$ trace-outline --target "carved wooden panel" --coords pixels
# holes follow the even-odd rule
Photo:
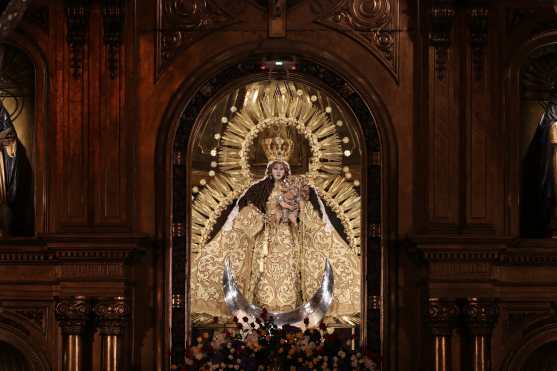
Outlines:
[[[90,39],[91,59],[90,77],[95,80],[91,87],[90,129],[93,135],[89,138],[93,153],[91,181],[94,185],[94,225],[113,228],[127,228],[130,190],[128,186],[128,154],[131,150],[129,145],[130,141],[125,120],[126,89],[125,78],[127,73],[125,55],[125,48],[113,48],[104,44],[102,36],[108,31],[103,27],[103,21],[100,7],[93,7],[91,15],[91,32],[98,36]],[[117,63],[113,70],[112,63]]]
[[[458,104],[456,99],[458,79],[458,59],[453,48],[446,51],[447,64],[443,79],[436,78],[437,74],[436,52],[434,47],[429,47],[429,84],[428,95],[429,99],[428,152],[429,163],[428,180],[428,206],[430,229],[438,229],[443,231],[454,230],[458,224],[459,190],[459,141]]]
[[[74,70],[72,70],[71,53],[66,37],[67,33],[65,21],[51,22],[55,30],[53,34],[53,48],[50,55],[53,60],[53,69],[56,73],[53,79],[51,96],[53,100],[52,108],[56,133],[54,143],[56,149],[54,159],[55,167],[52,176],[51,196],[57,208],[58,219],[55,224],[59,230],[65,230],[82,227],[88,224],[89,172],[88,138],[89,134],[87,115],[89,104],[89,75],[81,72],[78,77],[74,78]],[[83,55],[83,70],[88,70],[88,48],[84,48]],[[63,4],[58,4],[57,14],[65,14]]]
[[[100,4],[94,3],[89,10],[87,31],[72,43],[67,42],[69,36],[63,22],[56,22],[55,47],[51,55],[55,62],[57,72],[51,95],[55,100],[53,114],[56,118],[56,168],[53,179],[53,194],[58,210],[57,231],[68,231],[87,230],[103,228],[110,231],[129,230],[130,190],[128,186],[129,154],[132,150],[125,120],[126,69],[125,50],[106,42],[113,36],[106,27]],[[82,46],[75,44],[80,40],[84,41]]]
[[[492,113],[493,105],[491,99],[491,83],[489,71],[490,55],[488,48],[488,40],[487,23],[488,11],[484,8],[474,8],[468,11],[468,23],[470,27],[468,38],[462,47],[466,50],[466,62],[464,66],[466,79],[463,83],[466,87],[466,97],[463,102],[465,115],[464,131],[465,145],[465,175],[463,181],[465,181],[465,228],[468,232],[485,233],[493,231],[493,209],[491,205],[496,199],[494,188],[496,184],[497,174],[492,172],[494,166],[494,145],[490,142],[494,136]]]
[[[157,74],[161,73],[179,53],[193,43],[210,33],[238,22],[236,17],[245,5],[245,0],[230,1],[220,0],[157,0],[157,7],[157,65]]]
[[[335,1],[325,0],[312,1],[312,9],[317,15],[315,22],[326,26],[345,34],[361,44],[374,54],[398,82],[399,68],[399,5],[398,0],[379,0],[375,1],[355,0],[339,0]]]

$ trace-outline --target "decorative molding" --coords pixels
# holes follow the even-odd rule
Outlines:
[[[97,318],[97,327],[102,335],[121,335],[127,327],[128,320],[130,312],[130,308],[129,305],[124,297],[117,297],[113,298],[104,298],[94,305],[93,310]]]
[[[490,336],[499,316],[499,309],[497,303],[491,299],[490,300],[474,298],[469,298],[462,311],[464,316],[465,321],[472,334],[475,336]]]
[[[74,264],[65,264],[61,266],[61,278],[65,280],[70,279],[97,279],[101,278],[113,280],[119,280],[124,278],[124,267],[122,263],[96,262],[97,263]]]
[[[460,309],[454,300],[439,298],[429,298],[428,305],[427,321],[431,328],[434,336],[450,336],[452,329],[456,327],[457,320],[460,314]]]
[[[312,3],[312,10],[317,16],[314,22],[336,30],[354,39],[374,54],[389,71],[398,82],[399,70],[399,29],[398,0],[337,0],[335,4],[327,0],[317,0]]]
[[[72,74],[75,80],[80,77],[81,73],[83,57],[83,50],[86,44],[87,31],[89,22],[90,8],[89,0],[65,0],[67,27],[67,37],[66,39],[70,49]]]
[[[427,261],[435,264],[450,263],[456,266],[471,264],[487,264],[487,266],[557,266],[557,251],[550,247],[527,248],[526,246],[517,247],[503,246],[486,246],[481,248],[465,246],[456,247],[427,246],[421,246],[419,249]]]
[[[245,0],[238,0],[233,4],[227,3],[222,0],[159,0],[159,9],[157,39],[157,74],[161,73],[179,53],[203,37],[217,30],[238,22],[235,18],[245,5]]]
[[[484,65],[484,50],[488,43],[488,22],[489,10],[485,7],[474,7],[469,10],[470,41],[472,53],[472,63],[475,79],[479,81],[482,79],[482,73]]]
[[[435,69],[438,80],[443,80],[445,76],[446,67],[448,60],[448,51],[451,45],[451,35],[455,12],[455,5],[454,0],[435,0],[430,12],[431,20],[429,35],[430,44],[435,50]]]
[[[79,296],[75,297],[59,299],[55,307],[55,316],[62,330],[62,333],[66,335],[81,335],[85,330],[89,322],[91,313],[91,304],[84,296]]]
[[[107,52],[107,58],[108,68],[112,79],[116,78],[118,72],[120,48],[122,43],[122,37],[124,26],[125,15],[124,2],[123,0],[103,0],[102,6],[104,42]]]

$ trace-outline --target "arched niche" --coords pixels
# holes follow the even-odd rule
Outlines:
[[[166,354],[166,350],[171,351],[173,361],[178,362],[182,357],[192,329],[189,314],[188,299],[189,265],[192,252],[190,231],[192,178],[190,165],[191,143],[200,116],[226,89],[251,82],[285,78],[285,72],[261,70],[261,61],[269,58],[262,55],[234,59],[219,66],[212,66],[191,81],[186,82],[167,112],[166,119],[158,143],[158,168],[165,168],[165,178],[157,186],[163,190],[159,198],[159,236],[168,243],[162,271],[160,291],[161,295],[159,320],[166,325],[161,333],[160,350]],[[325,63],[292,55],[274,54],[274,60],[296,60],[296,71],[288,71],[287,79],[303,81],[339,97],[339,101],[355,116],[364,145],[362,173],[366,173],[362,222],[362,289],[362,309],[363,325],[360,340],[367,349],[383,354],[393,344],[396,334],[391,325],[385,326],[391,319],[389,309],[395,303],[389,300],[392,265],[388,242],[380,242],[385,236],[392,237],[395,229],[392,219],[396,203],[392,188],[395,183],[396,149],[390,133],[387,115],[375,92],[370,95],[363,95],[363,91],[369,92],[369,86],[358,86],[358,79],[346,79]],[[168,367],[169,359],[161,366]]]
[[[47,157],[46,126],[47,75],[45,58],[38,46],[19,33],[13,33],[10,38],[0,45],[2,63],[0,65],[0,100],[7,113],[13,127],[17,144],[15,167],[18,171],[12,175],[11,180],[16,182],[15,192],[11,192],[10,208],[12,224],[10,233],[3,235],[0,240],[8,240],[16,238],[30,238],[47,231],[46,202],[46,180],[45,162]],[[5,152],[5,146],[2,147],[3,157],[9,159]]]
[[[7,314],[3,314],[0,318],[0,371],[48,371],[52,370],[47,357],[44,351],[44,346],[36,344],[40,341],[40,334],[33,330],[23,323],[21,323],[19,317]],[[23,368],[17,363],[22,363],[28,368]],[[6,363],[1,362],[6,359]]]
[[[31,369],[31,368],[26,358],[19,350],[8,343],[0,341],[0,371],[26,371]]]
[[[504,156],[507,178],[507,197],[509,201],[506,213],[506,227],[507,233],[525,238],[536,238],[549,237],[557,231],[557,215],[553,215],[550,223],[544,231],[540,230],[531,232],[532,228],[528,224],[531,214],[537,215],[532,207],[530,213],[527,205],[532,205],[530,189],[532,185],[529,180],[534,179],[532,171],[535,167],[531,158],[533,142],[537,142],[539,138],[537,129],[548,102],[555,95],[556,69],[552,57],[556,51],[557,35],[554,31],[536,35],[519,46],[511,57],[506,76],[506,93],[503,117],[504,126],[502,130],[506,135],[506,150]]]
[[[521,96],[520,159],[522,165],[521,202],[521,233],[523,237],[535,238],[550,237],[557,234],[557,210],[550,207],[551,193],[557,194],[557,162],[555,158],[557,146],[557,114],[557,97],[555,89],[557,85],[557,63],[554,62],[557,57],[557,44],[547,44],[530,52],[526,62],[521,68],[520,79]]]
[[[557,326],[551,318],[549,319],[543,319],[529,326],[527,332],[514,347],[509,349],[508,355],[500,368],[504,371],[549,371],[554,369],[557,365]]]

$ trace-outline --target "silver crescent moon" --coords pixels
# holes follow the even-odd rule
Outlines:
[[[330,262],[326,258],[324,272],[319,289],[314,294],[309,301],[290,311],[286,312],[268,312],[268,316],[273,316],[275,324],[280,328],[285,325],[288,325],[302,328],[307,327],[317,327],[331,306],[333,297],[334,281],[333,271]],[[231,314],[240,319],[247,317],[248,323],[253,322],[258,318],[261,318],[262,308],[248,302],[237,286],[235,280],[228,257],[224,261],[223,283],[224,295],[224,300]],[[310,321],[307,326],[303,323],[306,318]]]

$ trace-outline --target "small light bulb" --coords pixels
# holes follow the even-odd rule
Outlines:
[[[237,112],[237,107],[235,106],[231,106],[230,109],[231,112],[233,113]]]
[[[217,141],[218,140],[221,138],[221,134],[220,133],[216,133],[215,135],[214,133],[214,137]]]
[[[342,142],[346,144],[350,142],[348,141],[350,141],[348,137],[343,137],[342,140]]]
[[[216,157],[217,153],[216,149],[212,149],[210,152],[210,155],[214,157]]]
[[[217,167],[217,163],[216,161],[212,161],[210,164],[210,165],[212,168],[216,168]]]
[[[192,189],[192,191],[194,194],[199,192],[199,188],[197,186],[193,186]]]
[[[346,172],[345,174],[345,178],[347,179],[351,179],[352,178],[352,174],[350,172]]]
[[[358,187],[360,184],[359,180],[354,180],[353,185],[354,183],[354,186]]]
[[[327,113],[331,113],[332,112],[332,108],[329,106],[328,105],[325,109],[326,114]]]
[[[316,102],[317,101],[317,97],[316,95],[312,95],[310,98],[310,99],[312,102]]]
[[[215,171],[214,170],[210,170],[208,173],[210,177],[214,177],[215,175]]]
[[[348,166],[344,166],[343,168],[343,172],[347,173],[347,172],[351,171],[350,170]]]
[[[343,124],[342,120],[338,120],[336,123],[336,124],[338,127],[342,127],[343,125]]]
[[[228,118],[224,116],[221,118],[221,122],[225,124],[228,122]]]
[[[207,181],[205,179],[201,179],[199,182],[201,186],[202,185],[203,186],[207,184]]]
[[[345,149],[344,154],[346,157],[350,157],[351,156],[351,152],[350,150],[346,150]]]
[[[303,91],[300,89],[297,90],[297,95],[300,96],[302,96],[303,95]]]

